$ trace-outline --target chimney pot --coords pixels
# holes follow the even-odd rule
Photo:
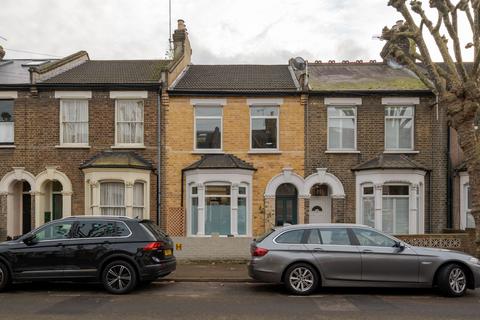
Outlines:
[[[185,30],[185,21],[182,19],[180,19],[176,22],[178,22],[178,28],[176,29],[181,30]]]

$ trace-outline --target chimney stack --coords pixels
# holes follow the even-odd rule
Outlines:
[[[188,34],[184,20],[180,19],[179,18],[177,28],[174,32],[173,34],[174,52],[174,59],[175,59],[181,56],[185,53],[186,45],[187,40],[188,42]]]

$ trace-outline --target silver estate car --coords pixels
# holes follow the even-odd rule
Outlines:
[[[425,248],[412,246],[368,226],[343,224],[309,224],[307,225],[293,225],[274,230],[255,240],[251,247],[252,258],[248,266],[250,277],[263,282],[282,283],[294,294],[305,295],[312,293],[319,286],[332,287],[438,287],[443,294],[449,296],[463,296],[467,289],[474,289],[480,286],[480,264],[478,259],[464,253],[442,249]]]

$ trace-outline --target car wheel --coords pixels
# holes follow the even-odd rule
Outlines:
[[[313,292],[318,287],[319,277],[315,269],[308,264],[300,263],[292,266],[287,269],[285,276],[284,283],[288,290],[294,294],[299,295],[307,295]]]
[[[450,264],[445,266],[439,271],[438,278],[438,286],[440,290],[445,296],[454,297],[458,297],[462,296],[466,293],[467,289],[467,276],[464,268],[456,264]]]
[[[123,261],[115,261],[108,264],[104,269],[102,275],[102,281],[103,285],[108,292],[115,294],[124,294],[129,292],[133,290],[137,283],[137,277],[135,271],[133,267],[130,263]]]
[[[4,291],[7,287],[9,283],[9,273],[7,267],[2,263],[0,263],[0,292]]]

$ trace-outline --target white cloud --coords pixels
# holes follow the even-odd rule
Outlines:
[[[174,28],[178,17],[185,20],[191,36],[195,63],[286,63],[289,57],[300,55],[310,60],[378,59],[383,43],[372,39],[372,35],[379,34],[385,25],[391,25],[400,17],[393,8],[387,6],[388,0],[193,0],[173,0],[172,15]],[[0,36],[8,38],[7,42],[0,39],[0,44],[7,48],[20,49],[63,56],[79,50],[87,50],[93,59],[142,59],[163,58],[168,47],[168,0],[1,0],[0,21]],[[7,58],[33,56],[7,50]]]

